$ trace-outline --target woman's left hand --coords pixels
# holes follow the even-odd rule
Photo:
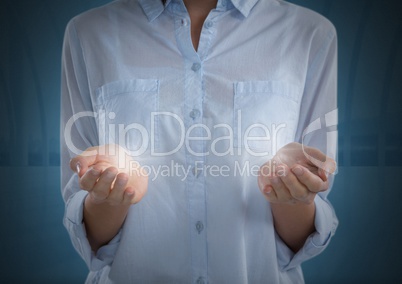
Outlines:
[[[314,200],[315,195],[319,192],[327,190],[329,187],[328,176],[336,171],[336,162],[327,156],[319,150],[315,148],[304,146],[298,143],[290,143],[280,149],[274,157],[260,168],[258,180],[258,184],[261,191],[267,200],[271,203],[282,203],[293,204],[298,203],[311,204]]]

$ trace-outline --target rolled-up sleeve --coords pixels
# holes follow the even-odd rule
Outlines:
[[[294,140],[306,145],[320,149],[323,153],[337,161],[336,153],[337,151],[337,139],[336,130],[338,118],[337,117],[337,40],[335,28],[329,23],[325,30],[317,32],[317,36],[312,40],[309,64],[301,106],[297,133]],[[314,222],[316,231],[308,237],[303,247],[296,253],[289,249],[276,233],[276,238],[278,261],[279,266],[281,270],[288,270],[297,267],[303,262],[321,253],[327,246],[334,235],[338,224],[338,220],[331,204],[327,198],[334,181],[334,175],[329,175],[329,189],[316,195],[315,200],[315,205],[316,209]]]
[[[112,262],[120,240],[120,232],[106,245],[100,248],[95,255],[91,248],[86,235],[85,226],[83,222],[83,207],[87,192],[80,189],[78,181],[78,176],[69,168],[69,160],[89,147],[97,145],[98,137],[96,123],[91,100],[89,82],[85,64],[85,56],[80,44],[79,37],[75,28],[73,18],[67,26],[64,39],[62,59],[61,100],[61,125],[60,129],[61,153],[61,190],[63,198],[65,202],[65,213],[63,222],[68,232],[74,247],[84,260],[91,271],[99,270]]]
[[[335,233],[338,224],[338,220],[336,217],[331,205],[327,201],[322,199],[318,194],[315,199],[316,212],[315,217],[315,225],[316,231],[308,237],[303,247],[295,254],[281,239],[277,233],[275,237],[277,245],[278,262],[281,270],[287,270],[292,269],[300,265],[305,261],[321,253],[328,245],[331,238]]]
[[[65,216],[63,222],[71,238],[73,246],[83,259],[91,271],[95,271],[99,270],[113,262],[114,256],[120,241],[121,231],[106,245],[99,248],[96,254],[92,251],[86,235],[85,226],[83,222],[83,205],[87,192],[85,191],[78,191],[70,197],[66,204]]]

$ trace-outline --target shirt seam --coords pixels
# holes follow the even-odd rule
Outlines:
[[[305,86],[308,83],[315,73],[317,64],[319,63],[319,59],[321,59],[324,54],[324,51],[327,50],[328,47],[332,41],[335,37],[335,32],[331,31],[330,31],[325,38],[325,39],[324,43],[321,46],[319,50],[314,57],[308,68],[305,83],[306,81]]]
[[[90,86],[90,80],[89,73],[87,69],[87,61],[83,46],[82,47],[82,42],[76,28],[75,18],[70,22],[72,23],[72,27],[74,30],[75,35],[77,39],[82,57],[84,64],[85,73],[88,85],[89,90],[88,90],[91,95],[91,102],[93,105],[92,94],[93,92],[91,87]]]

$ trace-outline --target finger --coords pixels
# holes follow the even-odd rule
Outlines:
[[[91,193],[95,201],[100,201],[106,199],[108,196],[112,187],[112,185],[115,179],[118,172],[116,168],[112,167],[109,167],[102,173],[94,187]]]
[[[322,191],[324,191],[328,189],[328,182],[326,179],[325,181],[320,177],[310,172],[310,171],[303,167],[299,165],[295,166],[291,170],[298,180],[300,182],[310,191],[316,193]]]
[[[91,168],[90,170],[86,171],[83,175],[79,180],[79,184],[81,188],[87,191],[91,191],[92,190],[101,174],[101,172],[99,169]]]
[[[323,179],[321,180],[327,181],[327,180],[329,176],[330,175],[335,173],[337,169],[337,164],[334,159],[327,157],[327,158],[320,169],[319,170],[319,176]]]
[[[273,185],[268,185],[264,188],[263,193],[264,195],[267,200],[272,203],[272,202],[276,202],[278,201],[278,197],[275,191],[272,186]]]
[[[307,187],[299,181],[294,173],[286,166],[284,166],[285,174],[281,176],[281,180],[288,190],[290,195],[295,199],[301,201],[305,202],[309,199],[310,193]]]
[[[261,172],[261,171],[260,169],[260,174],[258,176],[257,181],[260,191],[263,192],[266,186],[270,184],[270,182],[268,178],[269,177],[264,176]]]
[[[128,175],[125,173],[119,173],[116,177],[113,187],[110,193],[108,198],[112,200],[114,200],[120,203],[123,201],[124,197],[124,193],[126,186],[128,182]]]
[[[264,176],[260,174],[258,177],[258,182],[259,188],[261,192],[264,196],[269,202],[274,202],[277,200],[277,196],[275,191],[274,191],[270,181],[268,177],[264,177]]]
[[[97,158],[97,147],[92,147],[87,149],[79,155],[78,155],[70,160],[70,166],[71,170],[77,173],[80,177],[87,171],[89,167],[95,163]]]
[[[272,165],[272,160],[269,161],[260,167],[257,181],[258,183],[259,188],[261,192],[264,192],[264,190],[266,186],[271,184],[269,178],[270,177],[272,177],[274,172]]]
[[[329,175],[335,173],[337,168],[337,164],[336,164],[335,160],[327,156],[322,152],[319,149],[311,147],[303,146],[303,151],[305,155],[308,159],[311,165],[313,165],[319,169],[318,171],[318,175],[325,181],[326,181]]]
[[[134,189],[131,187],[127,187],[124,192],[124,194],[123,203],[128,205],[131,204],[136,203],[136,195]]]
[[[270,178],[270,180],[273,190],[276,194],[277,200],[279,201],[286,202],[292,199],[292,197],[288,189],[279,176],[275,176],[275,177]]]

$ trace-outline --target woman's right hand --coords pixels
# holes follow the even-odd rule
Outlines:
[[[148,184],[148,177],[144,170],[140,167],[139,163],[134,161],[127,155],[125,150],[118,145],[108,144],[109,145],[98,146],[89,148],[79,155],[73,158],[70,162],[71,169],[78,174],[80,187],[89,192],[88,196],[91,203],[98,204],[107,204],[113,206],[122,204],[127,205],[135,204],[141,200],[146,193]]]
[[[107,145],[94,147],[89,148],[79,155],[73,158],[70,162],[71,169],[78,174],[80,187],[89,192],[85,200],[83,212],[83,219],[86,229],[87,237],[93,251],[95,252],[102,246],[108,243],[119,231],[128,213],[130,205],[139,202],[146,193],[148,184],[148,177],[142,168],[128,156],[123,148],[117,145],[111,144]]]

